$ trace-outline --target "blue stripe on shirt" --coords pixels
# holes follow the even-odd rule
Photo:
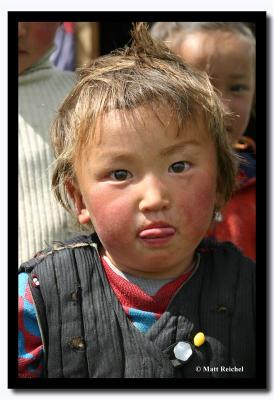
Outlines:
[[[151,312],[147,312],[145,311],[132,308],[130,308],[128,313],[130,318],[132,321],[135,327],[142,332],[147,332],[156,321],[157,319],[155,314]]]

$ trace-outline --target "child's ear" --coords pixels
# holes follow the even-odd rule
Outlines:
[[[66,188],[74,204],[77,215],[78,220],[80,224],[85,224],[89,222],[91,220],[89,212],[86,207],[81,193],[78,187],[72,181],[68,181],[66,184]]]

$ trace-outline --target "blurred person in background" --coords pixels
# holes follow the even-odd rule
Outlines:
[[[54,41],[55,49],[51,55],[50,59],[56,67],[62,70],[69,71],[75,71],[75,22],[65,22],[59,26],[56,32]]]
[[[19,265],[30,258],[41,248],[50,244],[56,240],[65,240],[78,230],[69,218],[67,214],[57,202],[51,192],[51,184],[50,177],[54,159],[50,144],[49,130],[57,110],[65,97],[75,82],[74,73],[61,71],[54,67],[50,60],[50,56],[54,50],[54,37],[61,22],[18,22],[18,49],[19,119],[18,123],[19,127]]]
[[[50,59],[56,67],[62,70],[74,71],[78,68],[90,63],[91,60],[99,56],[101,44],[109,41],[102,36],[101,41],[99,45],[99,37],[101,36],[98,22],[65,22],[59,26],[56,32],[55,39],[54,38],[55,49],[51,55]]]

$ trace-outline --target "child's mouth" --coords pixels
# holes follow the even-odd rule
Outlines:
[[[161,223],[159,224],[151,224],[140,232],[138,236],[145,243],[149,245],[157,246],[162,245],[168,242],[174,236],[175,232],[175,228],[171,226],[166,224]]]

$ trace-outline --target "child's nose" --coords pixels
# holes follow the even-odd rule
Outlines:
[[[159,211],[164,209],[168,209],[170,206],[170,197],[167,189],[164,185],[159,179],[154,178],[148,180],[142,189],[142,193],[141,198],[139,205],[139,210],[142,212],[146,212]]]

